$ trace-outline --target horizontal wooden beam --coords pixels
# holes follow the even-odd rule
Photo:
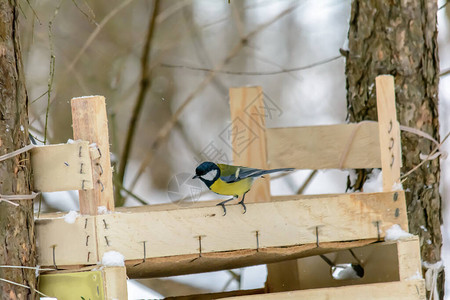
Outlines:
[[[53,265],[53,245],[56,245],[56,265],[70,265],[87,264],[87,252],[96,250],[87,247],[97,247],[98,258],[102,257],[103,253],[113,250],[122,253],[127,261],[143,262],[153,258],[172,257],[190,257],[191,260],[201,256],[200,261],[208,255],[213,259],[220,253],[227,252],[231,262],[235,251],[244,251],[245,255],[254,257],[252,264],[265,263],[264,252],[273,249],[280,252],[277,258],[270,257],[266,260],[279,260],[284,250],[286,255],[292,254],[288,247],[305,247],[294,251],[294,256],[301,257],[300,252],[306,252],[332,242],[334,247],[347,241],[383,239],[386,230],[394,224],[399,224],[403,229],[408,230],[404,193],[398,192],[302,196],[298,195],[292,196],[273,197],[272,202],[247,204],[247,213],[243,215],[241,205],[230,205],[227,210],[227,215],[223,217],[221,207],[216,207],[217,201],[201,202],[186,208],[174,206],[147,206],[120,210],[116,213],[89,217],[80,216],[74,224],[68,224],[54,216],[44,216],[36,221],[39,257],[39,264],[44,266]],[[96,242],[86,246],[87,235],[97,236]],[[215,266],[227,268],[219,262],[223,259],[219,255]],[[70,247],[69,251],[58,251],[63,247]],[[73,249],[79,249],[76,256]],[[259,256],[254,254],[262,252]],[[235,256],[241,257],[242,253]]]
[[[381,168],[380,148],[378,127],[378,123],[374,122],[368,122],[366,123],[300,127],[278,128],[267,129],[267,142],[268,160],[270,168],[277,168],[290,167],[300,169],[322,169],[359,168]]]
[[[42,214],[40,218],[35,221],[36,228],[37,232],[36,237],[36,242],[39,254],[38,265],[53,266],[58,267],[62,265],[86,265],[95,264],[99,261],[96,236],[96,227],[95,217],[89,216],[82,216],[77,217],[74,223],[69,223],[65,221],[64,214],[54,214],[48,215]]]
[[[76,141],[72,143],[52,145],[37,146],[31,150],[31,156],[34,179],[34,187],[37,191],[44,192],[48,192],[74,190],[87,190],[93,188],[93,184],[89,146],[88,141]]]
[[[374,299],[381,300],[425,300],[426,298],[425,285],[424,280],[411,280],[409,281],[398,281],[359,285],[348,286],[329,288],[324,288],[274,293],[251,295],[226,298],[230,300],[246,300],[261,299],[265,300],[274,299],[284,299],[288,300],[295,299],[304,300],[302,299],[315,300],[331,299],[336,300],[349,300],[347,299],[358,300]]]

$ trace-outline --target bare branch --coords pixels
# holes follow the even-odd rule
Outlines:
[[[185,100],[166,123],[158,133],[150,148],[148,153],[141,163],[140,167],[129,188],[132,191],[140,177],[144,172],[147,166],[152,162],[155,153],[159,148],[167,139],[172,129],[177,122],[181,114],[191,102],[210,82],[216,75],[221,70],[234,58],[247,43],[248,40],[284,16],[290,13],[300,6],[301,2],[288,8],[272,19],[265,23],[260,25],[256,29],[245,36],[241,40],[230,52],[227,56],[217,67],[210,71],[208,75],[204,79],[190,95]]]
[[[261,72],[251,71],[233,71],[219,70],[215,70],[216,73],[219,73],[235,75],[248,75],[257,76],[276,75],[280,74],[293,72],[300,71],[313,68],[342,58],[342,56],[340,55],[331,58],[316,62],[312,64],[294,68],[280,70],[278,71]],[[196,71],[213,72],[213,70],[207,68],[187,66],[180,65],[164,64],[164,63],[159,66],[170,68],[176,68],[192,70]]]
[[[142,107],[148,91],[151,81],[149,74],[149,63],[150,51],[155,29],[155,23],[159,8],[159,0],[155,0],[151,18],[150,17],[146,38],[142,52],[141,61],[141,69],[140,88],[138,94],[129,124],[123,151],[120,161],[119,170],[117,174],[117,181],[123,185],[124,175],[129,158],[137,125]],[[124,198],[121,195],[120,188],[117,188],[115,198],[116,206],[123,206],[124,202]]]

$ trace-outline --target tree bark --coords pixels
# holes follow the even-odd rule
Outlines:
[[[1,17],[0,30],[0,156],[26,146],[28,142],[28,104],[19,43],[18,28],[18,19],[19,15],[18,4],[13,0],[0,0],[0,13]],[[31,266],[36,266],[33,206],[33,200],[19,200],[14,202],[20,205],[16,206],[0,201],[0,265]],[[4,195],[17,194],[30,194],[31,188],[31,171],[30,156],[27,152],[7,160],[0,162],[0,193]],[[28,286],[30,289],[0,281],[0,292],[2,299],[34,299],[35,295],[36,278],[34,270],[24,269],[0,268],[0,278],[8,280]]]
[[[375,76],[382,74],[392,74],[395,78],[396,104],[399,123],[428,133],[439,141],[438,103],[439,63],[437,41],[437,1],[428,0],[412,1],[354,0],[352,4],[349,33],[348,32],[349,46],[346,63],[348,118],[350,122],[358,122],[364,120],[377,120],[376,103]],[[408,176],[403,186],[406,193],[410,232],[420,236],[421,253],[423,262],[434,263],[441,260],[442,237],[440,227],[442,223],[439,189],[440,172],[439,158],[428,162]],[[429,154],[435,146],[428,140],[409,133],[402,133],[402,175],[421,162],[419,154]],[[351,187],[356,190],[361,189],[368,170],[358,170],[358,180]],[[441,299],[443,298],[444,270],[439,273],[437,284]]]

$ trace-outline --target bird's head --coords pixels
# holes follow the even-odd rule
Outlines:
[[[196,174],[193,178],[193,179],[198,178],[205,182],[206,183],[212,183],[217,180],[220,176],[220,169],[215,163],[211,162],[204,162],[197,166],[196,171],[195,169]]]

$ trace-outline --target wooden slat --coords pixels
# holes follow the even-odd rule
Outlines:
[[[399,276],[400,280],[407,280],[412,277],[417,276],[422,274],[422,268],[421,261],[419,240],[416,238],[411,239],[411,240],[403,242],[399,242],[397,245],[398,250],[399,270]]]
[[[34,181],[34,186],[37,191],[44,192],[64,191],[73,190],[85,190],[92,189],[93,185],[91,163],[89,152],[89,143],[85,141],[76,141],[71,144],[63,144],[39,146],[32,149],[31,153]]]
[[[71,224],[64,221],[63,214],[58,218],[46,218],[43,216],[35,221],[36,225],[36,240],[39,265],[53,266],[54,262],[58,266],[63,265],[94,264],[98,261],[96,240],[95,219],[90,216],[81,216],[77,217],[75,223]]]
[[[40,276],[40,283],[39,290],[49,296],[59,299],[72,299],[76,300],[83,299],[90,299],[109,300],[118,299],[123,300],[128,299],[127,294],[127,280],[125,267],[103,267],[103,268],[89,271],[59,272],[48,274],[44,274]]]
[[[394,78],[390,75],[376,76],[377,106],[379,129],[379,134],[383,179],[383,191],[392,191],[394,185],[400,181],[400,168],[402,165],[400,132],[399,125],[396,115]]]
[[[381,167],[379,138],[378,135],[378,124],[374,122],[368,123],[330,125],[322,126],[279,128],[267,129],[267,144],[268,160],[270,168],[274,168],[291,167],[299,169],[324,169],[347,168],[376,168]],[[344,160],[347,145],[349,145],[348,152]]]
[[[347,299],[358,300],[374,299],[385,300],[426,300],[425,284],[423,280],[411,280],[409,281],[399,281],[382,283],[378,283],[362,285],[347,286],[334,288],[325,288],[275,293],[252,295],[226,298],[232,300],[269,299],[297,299],[302,300],[306,299],[311,300],[349,300]]]
[[[112,180],[112,173],[110,159],[108,125],[106,111],[105,98],[102,96],[91,96],[89,97],[74,98],[71,100],[73,124],[74,139],[80,139],[95,143],[101,152],[101,157],[96,160],[92,161],[94,189],[86,191],[79,190],[80,212],[83,214],[97,215],[99,206],[105,206],[109,211],[114,211],[114,204]]]
[[[102,271],[98,270],[97,271],[83,272],[62,273],[46,274],[40,275],[39,286],[39,290],[47,296],[59,299],[78,300],[82,299],[101,300],[106,299],[104,291],[104,286],[102,274]]]
[[[120,299],[128,299],[127,286],[127,276],[125,267],[106,267],[102,269],[103,282],[104,282],[105,299],[109,300]]]
[[[268,169],[267,160],[265,126],[265,116],[262,87],[243,87],[241,88],[230,88],[229,94],[230,98],[231,126],[228,128],[233,150],[233,164],[235,165],[263,169]],[[245,203],[258,202],[265,202],[270,201],[270,175],[257,179],[254,183],[249,193],[247,193]]]
[[[145,259],[172,256],[199,255],[199,236],[201,236],[201,244],[202,254],[241,250],[256,251],[257,248],[285,247],[306,244],[316,247],[316,232],[315,225],[319,227],[319,243],[359,240],[383,238],[385,230],[395,224],[400,224],[403,228],[407,227],[406,209],[403,192],[398,192],[398,201],[393,201],[394,193],[350,194],[307,196],[291,196],[273,197],[272,202],[262,203],[248,203],[246,214],[242,214],[241,205],[229,205],[227,216],[223,217],[221,207],[216,206],[217,201],[197,203],[188,208],[177,208],[169,210],[163,210],[156,208],[153,212],[151,207],[144,207],[142,213],[137,209],[123,210],[119,213],[96,216],[98,243],[98,257],[107,251],[114,250],[123,254],[126,260],[144,260],[144,240],[146,243]],[[44,262],[38,261],[42,265],[48,265],[51,257],[51,244],[62,244],[62,239],[70,239],[72,231],[84,233],[84,223],[77,222],[74,228],[67,225],[63,231],[59,231],[60,221],[36,220],[38,238],[49,234],[53,240],[47,241],[44,237],[38,250],[46,252],[39,255],[48,259]],[[86,236],[79,234],[75,241],[70,241],[69,246],[79,243],[74,249],[84,249]],[[65,252],[65,264],[81,264],[80,259],[74,259],[73,250]],[[379,235],[375,221],[379,223]],[[258,243],[255,237],[258,230]]]

